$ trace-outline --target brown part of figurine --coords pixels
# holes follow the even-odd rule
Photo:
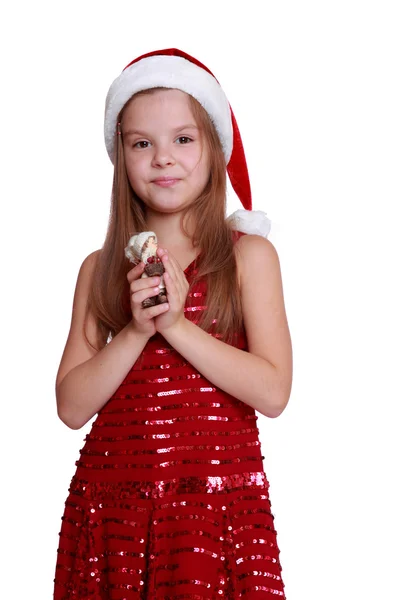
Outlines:
[[[160,262],[156,262],[152,263],[147,263],[144,269],[145,273],[150,277],[155,276],[162,276],[165,271],[164,265]],[[167,297],[165,293],[165,288],[157,296],[153,296],[147,299],[142,302],[142,307],[146,308],[167,302]]]
[[[154,262],[152,263],[147,263],[145,266],[144,270],[149,277],[155,276],[159,275],[160,277],[165,271],[164,266],[162,262]]]
[[[154,296],[144,300],[142,303],[142,308],[146,308],[160,304],[166,303],[167,301],[167,297],[164,293],[160,292],[157,296]]]

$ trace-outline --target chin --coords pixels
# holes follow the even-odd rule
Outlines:
[[[182,210],[188,206],[188,205],[192,204],[193,200],[188,201],[184,199],[171,198],[156,199],[145,201],[146,206],[154,210],[166,211],[166,212]]]

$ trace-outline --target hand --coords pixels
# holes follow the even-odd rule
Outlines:
[[[168,304],[161,304],[146,308],[141,307],[143,300],[155,296],[159,293],[159,289],[155,287],[160,283],[160,276],[141,278],[144,268],[144,262],[139,263],[127,273],[127,278],[130,285],[130,303],[132,314],[132,325],[135,331],[150,337],[156,333],[156,327],[154,318],[168,310]]]
[[[164,249],[158,248],[157,255],[161,258],[165,271],[163,275],[168,302],[167,305],[168,307],[167,312],[155,318],[155,324],[156,330],[162,334],[172,327],[185,320],[184,312],[184,308],[187,296],[189,285],[185,275],[179,264],[173,256]]]

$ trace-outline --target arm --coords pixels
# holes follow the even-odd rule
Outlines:
[[[248,341],[249,352],[242,351],[211,336],[196,325],[186,319],[177,321],[175,325],[162,332],[167,341],[212,383],[268,417],[275,417],[282,413],[288,402],[292,383],[292,349],[284,305],[281,275],[278,256],[274,247],[270,241],[255,235],[245,235],[236,243],[239,277],[245,329]]]
[[[56,395],[58,416],[67,426],[73,429],[79,429],[97,413],[109,399],[124,379],[146,344],[150,335],[138,333],[130,323],[116,335],[112,341],[98,352],[88,344],[83,333],[85,312],[92,274],[95,263],[97,251],[87,257],[82,265],[79,273],[75,292],[71,325],[69,334],[59,368],[56,381]],[[96,325],[92,316],[89,314],[87,329],[88,338],[92,342],[97,339]]]
[[[125,328],[118,333],[113,340],[91,358],[79,364],[70,370],[67,374],[56,386],[57,409],[59,418],[69,427],[73,429],[81,429],[106,403],[125,378],[140,354],[147,342],[147,338],[137,336],[129,323]]]

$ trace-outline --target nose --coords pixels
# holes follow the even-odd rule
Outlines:
[[[166,145],[161,144],[154,147],[154,153],[152,162],[152,166],[157,167],[164,167],[173,165],[175,162],[171,149]]]

